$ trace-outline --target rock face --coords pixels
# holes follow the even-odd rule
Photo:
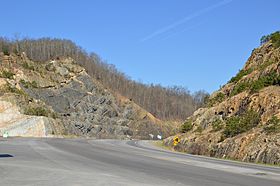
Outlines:
[[[35,116],[30,116],[24,115],[20,113],[18,108],[14,105],[13,105],[9,102],[4,101],[0,101],[0,133],[1,137],[4,133],[4,132],[8,132],[9,136],[13,136],[34,137],[46,137],[51,136],[51,132],[50,130],[51,126],[51,122],[48,118],[40,116],[41,117]]]
[[[166,136],[170,134],[169,128],[160,121],[131,101],[111,92],[102,86],[99,82],[88,75],[85,69],[78,65],[70,58],[63,58],[42,63],[37,63],[29,60],[24,54],[20,56],[15,55],[5,56],[1,53],[0,62],[2,57],[1,70],[2,75],[0,80],[1,94],[2,99],[18,107],[18,117],[14,123],[5,128],[0,125],[0,129],[7,130],[7,127],[15,127],[9,130],[11,134],[23,136],[28,133],[29,136],[66,135],[70,135],[101,138],[112,138],[127,139],[132,138],[149,139],[149,134],[160,135]],[[0,117],[0,122],[6,117],[2,114]],[[18,131],[15,126],[22,126]],[[36,116],[26,116],[28,115],[38,115]],[[25,131],[35,130],[32,132]],[[24,128],[23,126],[31,126]],[[35,135],[36,131],[39,135]]]
[[[213,93],[210,97],[206,108],[202,108],[198,110],[189,118],[183,126],[185,126],[184,133],[178,134],[182,141],[174,148],[177,150],[195,154],[224,158],[236,159],[251,162],[260,162],[274,164],[280,164],[280,74],[280,48],[274,48],[270,41],[259,48],[254,50],[244,67],[240,72],[218,91]],[[173,136],[164,141],[165,145],[173,146]],[[188,124],[189,128],[185,128]]]

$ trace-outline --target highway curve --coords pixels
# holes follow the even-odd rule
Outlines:
[[[280,186],[280,168],[267,166],[250,164],[190,155],[171,152],[157,148],[147,141],[92,140],[86,139],[60,139],[46,138],[42,139],[32,138],[10,138],[8,139],[0,139],[0,185],[18,186],[27,185],[41,186],[66,185],[76,186],[81,185],[110,185],[114,186],[123,185],[137,185],[141,186],[150,185],[162,185],[217,186]]]

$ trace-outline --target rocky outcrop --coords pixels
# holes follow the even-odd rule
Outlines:
[[[132,138],[149,139],[149,134],[167,136],[171,133],[167,125],[165,125],[159,120],[155,118],[149,113],[131,101],[118,95],[117,93],[112,93],[97,81],[87,74],[86,70],[80,66],[71,58],[62,58],[41,63],[37,63],[30,60],[23,54],[20,56],[12,54],[8,56],[9,62],[2,60],[1,68],[2,76],[0,80],[0,85],[2,98],[17,105],[20,113],[25,114],[22,121],[29,123],[32,128],[37,131],[35,124],[39,128],[48,125],[53,129],[50,130],[52,135],[70,135],[99,138],[109,138],[128,139]],[[45,117],[33,117],[26,115],[37,115]],[[2,58],[8,58],[2,54]],[[31,130],[30,127],[23,130]],[[23,123],[18,125],[23,126]]]
[[[5,101],[0,101],[0,133],[1,137],[5,132],[8,132],[9,136],[13,136],[34,137],[45,137],[52,136],[51,125],[51,119],[44,117],[32,116],[24,115],[19,112],[19,108],[12,104],[12,103]]]
[[[270,41],[259,48],[255,49],[242,70],[224,86],[210,96],[207,107],[197,110],[192,116],[187,119],[183,133],[179,134],[181,141],[178,145],[174,147],[177,150],[195,154],[224,158],[236,159],[251,162],[260,162],[272,164],[280,164],[280,69],[280,49],[272,46]],[[165,145],[173,146],[173,136],[164,141]]]

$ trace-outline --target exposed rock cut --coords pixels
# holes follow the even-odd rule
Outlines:
[[[189,124],[192,129],[184,133],[178,134],[182,141],[174,148],[177,150],[195,154],[224,158],[236,159],[251,162],[260,162],[272,164],[280,164],[280,69],[280,49],[272,46],[270,41],[259,48],[254,50],[244,67],[240,72],[218,91],[213,93],[210,97],[208,103],[208,107],[197,110],[192,116],[188,118],[185,125]],[[165,145],[173,146],[173,136],[164,141]]]

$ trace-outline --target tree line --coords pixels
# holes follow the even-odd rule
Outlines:
[[[79,64],[85,68],[90,75],[102,83],[105,87],[130,99],[157,117],[164,120],[184,120],[194,112],[198,108],[204,104],[204,99],[209,95],[204,91],[198,91],[192,94],[185,88],[177,86],[169,87],[164,87],[160,85],[154,85],[152,84],[148,85],[132,80],[126,75],[118,70],[115,66],[105,62],[96,54],[87,52],[70,40],[62,39],[45,38],[37,39],[24,38],[22,39],[9,39],[1,37],[0,40],[0,50],[6,54],[13,53],[18,53],[25,52],[30,59],[37,62],[42,62],[60,57],[71,57]]]

